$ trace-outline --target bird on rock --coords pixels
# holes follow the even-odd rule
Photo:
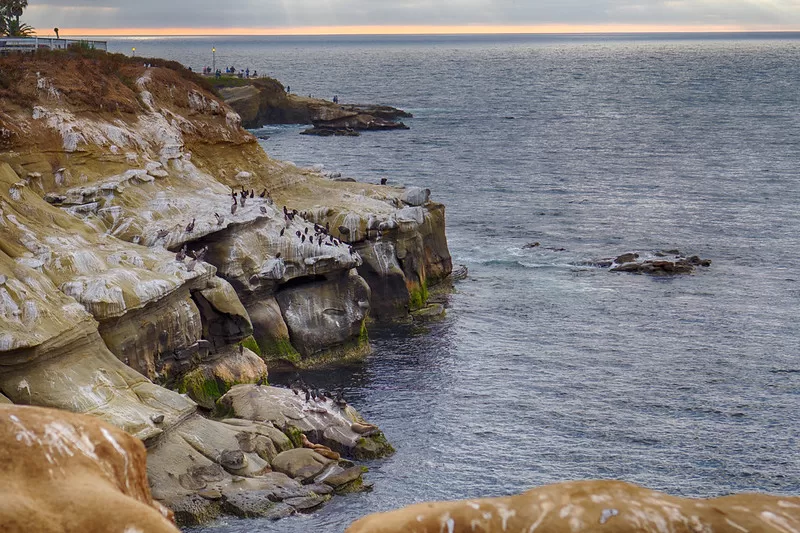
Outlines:
[[[186,254],[187,247],[185,244],[181,249],[176,255],[176,260],[180,262],[183,262],[186,257],[187,253]]]
[[[192,254],[197,261],[202,261],[207,252],[209,247],[205,246],[203,248],[196,252],[192,252],[194,253]]]
[[[222,225],[224,222],[224,216],[219,215],[218,213],[214,213],[215,216],[217,220],[217,225]]]
[[[158,240],[164,238],[169,235],[170,232],[167,230],[162,229],[158,231],[156,236]]]
[[[284,236],[285,230],[285,228],[282,228],[280,232],[280,235],[281,237]]]
[[[233,203],[231,206],[231,211],[230,209],[231,215],[235,215],[236,212],[238,207],[236,200],[235,199]]]
[[[264,198],[265,197],[267,193],[267,189],[265,187],[264,190],[259,194],[260,198]]]
[[[193,218],[191,222],[186,226],[185,230],[187,233],[191,233],[194,229],[195,225],[195,219]]]
[[[249,198],[254,198],[254,191],[252,188],[250,191]]]
[[[263,206],[260,206],[260,210],[262,214],[267,214],[267,210],[265,206],[261,205]]]

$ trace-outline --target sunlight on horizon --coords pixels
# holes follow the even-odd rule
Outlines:
[[[337,35],[443,35],[466,34],[546,34],[605,33],[692,33],[735,32],[785,32],[800,31],[797,27],[726,25],[666,25],[612,24],[595,25],[546,24],[521,26],[493,25],[431,26],[412,25],[406,26],[385,26],[381,25],[274,28],[218,28],[208,27],[184,28],[62,28],[59,35],[120,37],[149,36],[314,36]],[[47,37],[43,30],[37,35]]]

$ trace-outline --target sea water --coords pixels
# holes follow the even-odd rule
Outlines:
[[[369,463],[373,492],[337,497],[320,511],[277,522],[228,519],[200,531],[340,531],[361,515],[426,500],[505,495],[557,481],[595,478],[622,479],[677,495],[709,497],[744,491],[800,494],[800,34],[756,35],[470,36],[430,37],[221,38],[116,40],[111,49],[176,59],[198,70],[211,64],[215,45],[217,67],[247,68],[276,77],[296,93],[355,103],[387,103],[413,112],[408,131],[367,133],[357,138],[300,137],[300,126],[267,127],[262,144],[270,156],[372,182],[428,187],[447,208],[447,236],[455,263],[468,266],[471,275],[447,297],[447,319],[425,327],[392,327],[370,332],[374,353],[364,363],[305,378],[328,389],[343,386],[350,403],[384,431],[398,451],[393,457]],[[674,249],[714,261],[690,276],[658,277],[611,273],[592,262],[628,251]]]

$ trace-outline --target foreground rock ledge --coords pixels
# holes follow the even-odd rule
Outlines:
[[[3,533],[112,532],[178,533],[171,520],[171,513],[152,499],[146,475],[146,452],[141,441],[116,428],[93,417],[47,409],[0,404],[0,462],[2,469],[0,488],[0,529]]]
[[[354,522],[345,533],[466,533],[503,533],[564,532],[575,533],[605,531],[619,533],[649,532],[656,533],[709,533],[714,532],[737,533],[749,532],[770,533],[794,533],[800,530],[800,498],[752,494],[745,494],[705,500],[678,498],[619,481],[582,481],[541,487],[516,496],[448,502],[422,503],[391,512],[371,515]]]

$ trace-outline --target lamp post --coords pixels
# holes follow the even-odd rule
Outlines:
[[[216,52],[216,48],[214,47],[212,47],[212,74],[216,75],[215,56]]]
[[[135,57],[136,49],[135,47],[132,47],[132,57]]]

